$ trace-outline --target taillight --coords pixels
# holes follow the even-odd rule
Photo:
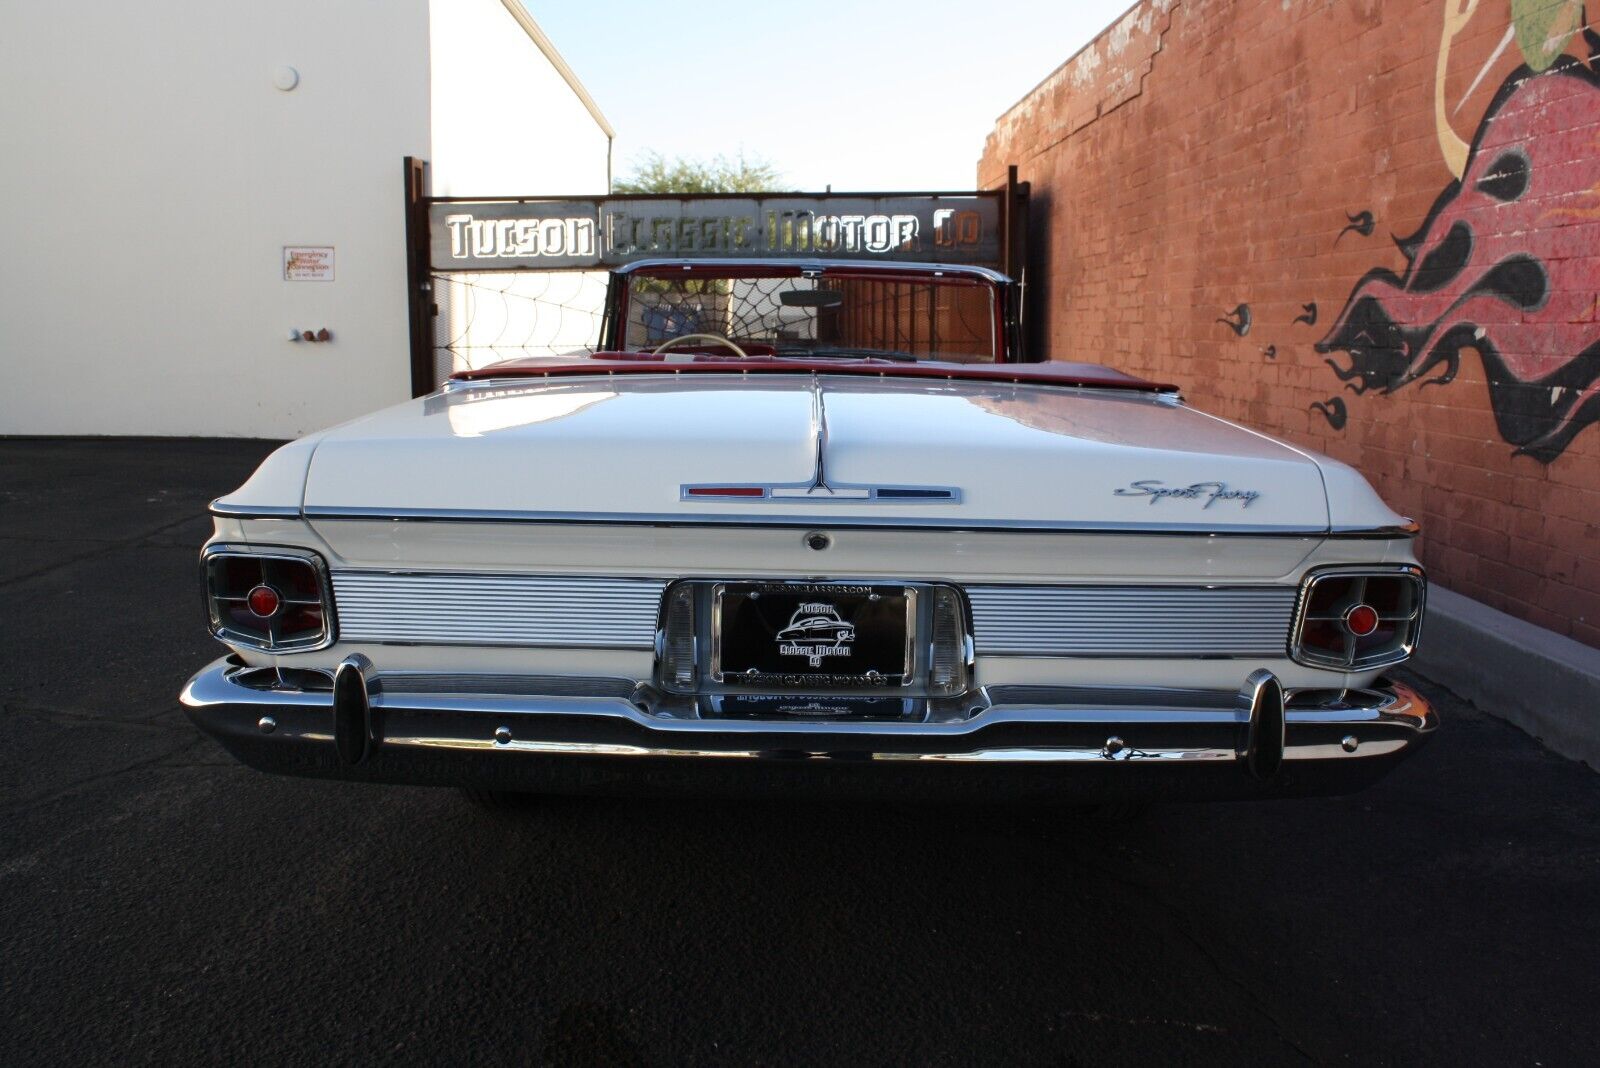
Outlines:
[[[1302,588],[1291,653],[1294,659],[1307,665],[1352,670],[1364,670],[1395,664],[1409,657],[1415,649],[1420,632],[1425,598],[1425,583],[1420,569],[1408,567],[1386,570],[1364,569],[1337,569],[1310,574]]]
[[[311,551],[288,548],[252,549],[218,544],[207,549],[202,558],[206,596],[211,630],[219,640],[276,652],[302,651],[324,647],[332,642],[332,604],[326,568],[322,558]]]
[[[931,696],[946,697],[962,694],[968,689],[970,676],[971,647],[964,603],[960,594],[952,586],[933,587],[932,637],[929,668],[929,688]]]
[[[679,583],[668,590],[662,610],[659,643],[660,681],[664,688],[681,693],[692,692],[698,677],[695,616],[695,586],[690,583]]]

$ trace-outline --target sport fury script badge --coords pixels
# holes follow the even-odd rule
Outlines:
[[[1114,490],[1114,495],[1122,497],[1147,497],[1151,506],[1164,499],[1204,500],[1203,509],[1207,509],[1219,501],[1239,501],[1242,507],[1247,508],[1262,495],[1258,491],[1250,490],[1232,489],[1222,482],[1200,482],[1185,486],[1167,486],[1160,480],[1142,480],[1133,482],[1129,486]]]

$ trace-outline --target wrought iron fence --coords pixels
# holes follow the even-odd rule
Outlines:
[[[1005,190],[963,192],[469,198],[429,196],[427,161],[405,158],[407,276],[412,392],[421,396],[453,373],[520,356],[592,353],[600,345],[609,268],[653,258],[845,259],[862,261],[991,265],[1021,281],[1025,255],[1027,189],[1011,170]],[[889,283],[882,290],[853,292],[825,324],[822,304],[808,316],[751,285],[637,301],[638,313],[658,317],[644,332],[662,339],[688,331],[665,322],[677,316],[707,332],[767,340],[820,339],[824,327],[844,345],[853,336],[895,340],[897,348],[942,358],[995,358],[1020,328],[1020,307],[1005,309],[1005,323],[962,288]]]

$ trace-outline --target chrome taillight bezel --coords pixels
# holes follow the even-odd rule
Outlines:
[[[1413,656],[1419,644],[1425,614],[1427,585],[1425,573],[1418,565],[1341,565],[1315,569],[1302,579],[1288,645],[1288,655],[1297,663],[1311,667],[1348,671],[1369,671],[1401,663]],[[1407,580],[1414,584],[1414,609],[1406,615],[1379,616],[1381,622],[1408,624],[1406,632],[1393,646],[1373,654],[1357,655],[1352,641],[1349,654],[1337,657],[1305,646],[1304,635],[1307,622],[1330,622],[1334,617],[1313,620],[1309,615],[1314,593],[1318,585],[1329,580],[1375,579]],[[1366,603],[1364,591],[1357,603]]]
[[[327,648],[336,642],[337,627],[330,573],[324,557],[314,551],[288,546],[252,546],[224,543],[206,546],[201,555],[202,592],[210,631],[213,637],[225,644],[250,648],[272,653],[309,652]],[[222,596],[217,590],[217,568],[230,559],[243,559],[256,563],[278,561],[311,567],[317,587],[316,599],[290,597],[279,591],[285,605],[317,606],[321,613],[322,627],[315,635],[284,638],[275,637],[269,624],[266,637],[230,626],[220,608],[221,602],[236,599]]]

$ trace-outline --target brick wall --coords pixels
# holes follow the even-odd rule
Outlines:
[[[1358,466],[1393,506],[1424,524],[1419,550],[1435,582],[1561,633],[1600,647],[1600,175],[1600,58],[1600,37],[1583,31],[1582,0],[1144,0],[998,120],[978,168],[982,187],[1001,185],[1009,163],[1033,186],[1032,287],[1038,346],[1051,358],[1095,360],[1182,386],[1190,402]]]

